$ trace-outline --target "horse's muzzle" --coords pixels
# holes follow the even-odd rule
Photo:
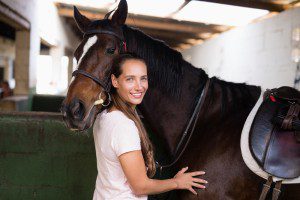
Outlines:
[[[83,103],[79,100],[76,98],[74,98],[69,104],[65,104],[64,101],[61,107],[61,111],[63,116],[63,119],[66,124],[68,128],[78,130],[80,131],[86,129],[86,122],[84,122],[85,107]]]

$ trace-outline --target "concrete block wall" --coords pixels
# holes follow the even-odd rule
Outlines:
[[[92,199],[95,186],[95,182],[97,174],[95,148],[91,131],[86,133],[75,133],[68,130],[63,123],[61,115],[48,113],[26,113],[0,113],[0,200],[32,199],[47,200],[81,200]]]
[[[245,82],[249,84],[259,85],[268,88],[278,87],[283,85],[294,86],[294,81],[296,69],[296,64],[291,60],[292,42],[292,30],[296,27],[300,27],[300,8],[297,8],[285,11],[271,18],[267,19],[228,31],[200,45],[195,46],[183,52],[183,56],[195,66],[203,68],[210,76],[216,76],[224,80],[234,82]]]
[[[45,112],[0,112],[0,200],[91,200],[93,196],[96,181],[97,171],[95,148],[91,129],[84,133],[74,133],[67,128],[63,122],[61,114]],[[168,159],[167,154],[160,140],[149,130],[149,136],[155,147],[156,158],[161,164],[171,162],[170,158]],[[170,178],[174,172],[167,170],[160,176],[157,171],[156,178]]]

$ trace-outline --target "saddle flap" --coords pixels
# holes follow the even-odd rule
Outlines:
[[[273,129],[273,125],[274,124],[270,123],[273,117],[273,115],[276,111],[276,107],[272,104],[270,104],[265,101],[264,101],[259,108],[257,113],[251,126],[249,142],[250,150],[252,154],[255,159],[259,164],[261,166],[263,165],[265,158],[266,150],[271,137],[271,134]]]
[[[282,98],[277,101],[273,95],[272,97],[270,91],[265,97],[265,99],[258,110],[258,111],[251,126],[249,142],[250,151],[257,162],[267,173],[278,177],[290,179],[295,178],[300,176],[300,144],[299,140],[300,126],[299,115],[300,107],[298,104],[298,100],[294,102],[295,98]]]
[[[276,127],[273,130],[269,145],[267,149],[265,160],[263,167],[268,173],[276,176],[282,178],[295,178],[300,176],[300,145],[295,139],[294,131],[283,131]]]

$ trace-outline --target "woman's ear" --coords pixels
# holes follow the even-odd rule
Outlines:
[[[113,87],[118,88],[119,86],[118,81],[114,74],[112,74],[111,77]]]

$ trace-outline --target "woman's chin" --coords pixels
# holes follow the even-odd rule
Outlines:
[[[131,98],[129,102],[130,104],[134,106],[139,105],[142,101],[143,98],[134,98],[136,99]]]

